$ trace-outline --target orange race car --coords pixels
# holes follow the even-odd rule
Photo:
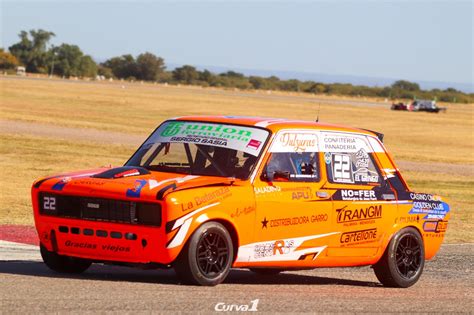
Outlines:
[[[433,258],[442,243],[450,214],[449,207],[439,196],[413,192],[409,188],[382,143],[383,135],[371,131],[311,122],[245,117],[209,117],[178,117],[162,123],[123,166],[70,173],[40,179],[33,184],[32,195],[35,221],[41,245],[41,254],[46,265],[55,271],[77,273],[84,271],[94,262],[153,267],[174,267],[177,273],[185,282],[203,285],[215,285],[224,281],[231,267],[248,268],[258,274],[276,274],[281,271],[325,267],[340,267],[372,265],[378,279],[386,286],[408,287],[417,282],[423,270],[425,260]]]

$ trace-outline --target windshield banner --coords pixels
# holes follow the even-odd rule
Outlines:
[[[212,123],[177,121],[171,121],[163,124],[157,131],[151,141],[155,142],[190,143],[227,148],[244,152],[255,156],[259,155],[268,136],[268,131],[256,128],[233,125],[229,125]]]

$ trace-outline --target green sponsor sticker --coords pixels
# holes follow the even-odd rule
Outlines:
[[[165,137],[169,137],[177,135],[181,130],[181,128],[184,124],[184,122],[171,122],[167,124],[165,128],[160,135],[161,136]]]

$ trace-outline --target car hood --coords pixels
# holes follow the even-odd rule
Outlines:
[[[173,191],[208,186],[231,185],[237,180],[234,178],[188,175],[172,173],[152,172],[139,167],[129,167],[104,168],[68,173],[45,178],[38,181],[33,184],[33,188],[41,188],[42,191],[48,191],[66,194],[90,196],[107,198],[124,199],[136,199],[161,200],[169,193]]]

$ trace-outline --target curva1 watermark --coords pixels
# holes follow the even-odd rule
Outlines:
[[[217,303],[214,308],[215,311],[218,312],[256,312],[258,311],[257,306],[258,308],[259,299],[251,300],[249,304],[229,304],[222,302]]]

